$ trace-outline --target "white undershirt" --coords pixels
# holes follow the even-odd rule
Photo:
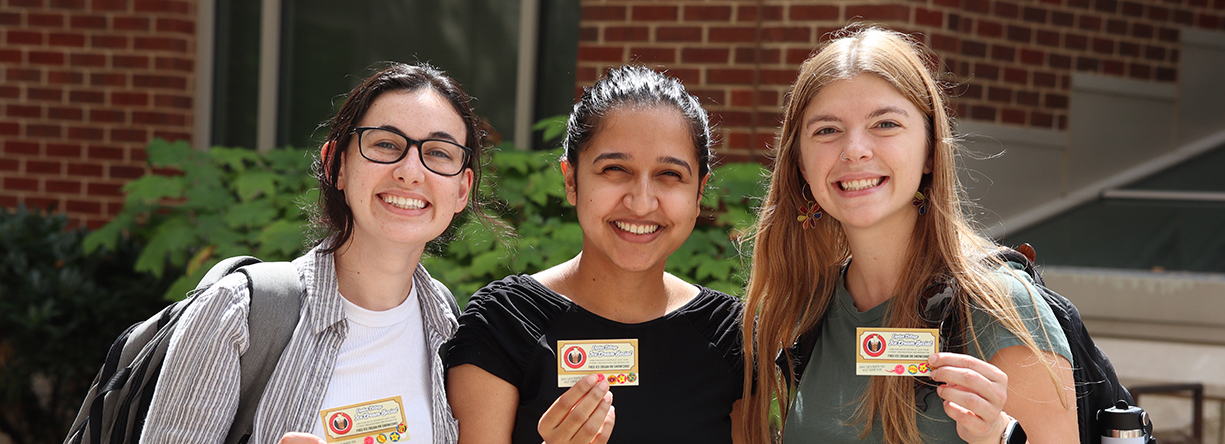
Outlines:
[[[358,404],[398,396],[402,398],[408,436],[412,443],[432,443],[429,361],[417,289],[415,285],[403,304],[385,311],[372,311],[361,308],[342,297],[349,332],[340,346],[331,380],[321,403],[321,410]],[[312,433],[326,440],[323,419],[316,419]]]

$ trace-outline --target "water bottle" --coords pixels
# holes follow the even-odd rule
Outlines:
[[[1152,429],[1152,425],[1148,414],[1141,408],[1134,406],[1129,406],[1126,401],[1119,400],[1114,407],[1100,410],[1097,415],[1101,430],[1101,444],[1146,444]]]

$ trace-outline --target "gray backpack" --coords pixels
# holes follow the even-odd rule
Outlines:
[[[255,410],[269,378],[275,367],[297,324],[304,290],[295,267],[289,262],[263,262],[249,255],[227,258],[211,268],[188,298],[170,305],[149,319],[131,326],[112,344],[102,368],[93,382],[64,444],[134,443],[138,442],[171,337],[183,312],[195,299],[196,295],[230,273],[241,272],[247,275],[251,298],[248,321],[250,332],[249,349],[240,357],[241,373],[239,406],[225,442],[229,444],[245,443],[251,435]]]

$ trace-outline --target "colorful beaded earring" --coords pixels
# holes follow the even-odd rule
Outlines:
[[[804,229],[814,228],[816,225],[816,221],[822,217],[823,213],[822,213],[818,203],[813,199],[809,199],[803,196],[803,189],[809,186],[806,182],[801,189],[801,195],[806,201],[806,203],[801,205],[799,209],[800,214],[797,218],[797,222],[801,223]]]
[[[919,215],[925,215],[927,212],[927,202],[926,198],[922,192],[916,191],[914,198],[911,205],[917,207],[919,211]]]

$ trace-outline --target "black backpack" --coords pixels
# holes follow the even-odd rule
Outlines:
[[[186,299],[173,303],[149,319],[131,326],[116,339],[90,389],[66,439],[64,444],[134,443],[138,442],[171,337],[183,312],[195,300],[195,296],[228,274],[239,272],[246,273],[251,296],[248,324],[251,331],[248,349],[240,359],[241,370],[239,406],[225,443],[245,443],[251,434],[255,410],[265,387],[298,321],[303,289],[296,268],[289,262],[263,262],[249,255],[224,259],[211,269]]]
[[[1033,280],[1043,300],[1049,305],[1066,336],[1074,361],[1074,374],[1080,442],[1084,444],[1101,444],[1101,437],[1097,415],[1098,411],[1114,407],[1117,401],[1122,400],[1134,406],[1134,399],[1125,387],[1119,382],[1111,362],[1102,350],[1095,345],[1084,325],[1078,310],[1070,300],[1045,286],[1040,275],[1034,266],[1034,249],[1025,243],[1017,250],[1001,248],[995,257],[1004,263],[1014,262],[1022,265],[1024,270]],[[818,337],[819,327],[803,333],[789,350],[792,357],[793,379],[797,387]],[[920,411],[927,409],[923,399],[925,392],[934,389],[928,384],[916,382],[916,402]],[[961,331],[962,322],[953,322],[943,327],[953,331]],[[778,365],[786,370],[784,355],[780,354]],[[934,292],[942,292],[944,284],[938,284]],[[1156,439],[1149,438],[1148,444],[1156,444]]]

